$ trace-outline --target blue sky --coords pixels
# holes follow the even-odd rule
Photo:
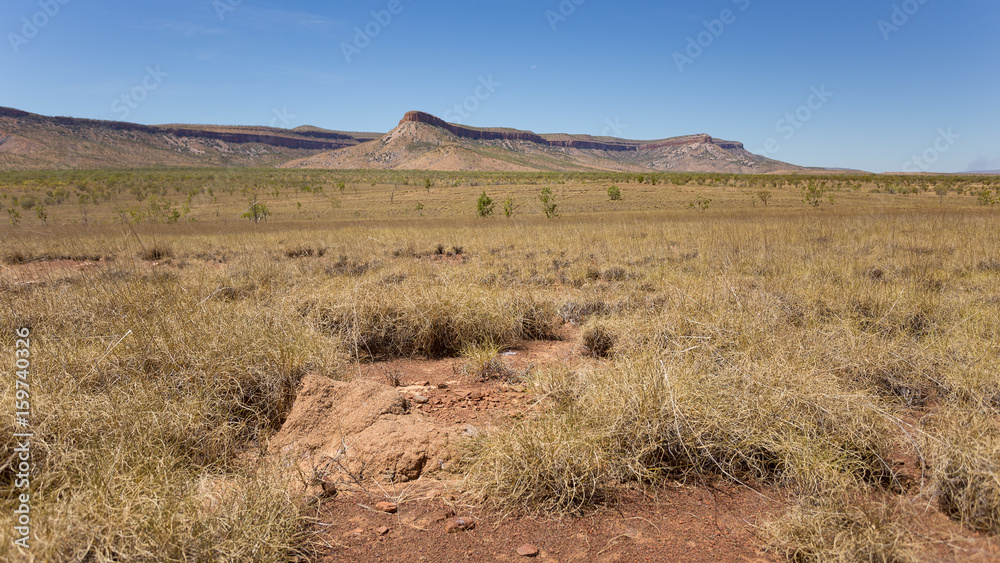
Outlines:
[[[650,139],[697,133],[741,141],[752,151],[800,165],[856,168],[874,171],[1000,169],[1000,4],[994,0],[682,0],[669,2],[586,0],[360,0],[344,2],[248,0],[5,0],[0,13],[0,104],[37,113],[149,123],[190,123],[295,126],[306,124],[341,130],[388,132],[408,110],[418,109],[464,124]]]

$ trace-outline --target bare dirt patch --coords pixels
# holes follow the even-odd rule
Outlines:
[[[710,490],[680,486],[658,491],[659,498],[647,496],[636,490],[625,490],[616,504],[580,517],[551,518],[541,517],[508,517],[464,503],[458,495],[433,490],[400,502],[394,516],[369,510],[364,495],[346,496],[324,504],[319,513],[318,536],[326,547],[320,562],[352,561],[446,562],[455,561],[516,561],[529,559],[518,554],[518,548],[527,544],[538,547],[537,561],[638,562],[642,561],[739,562],[775,561],[774,556],[759,549],[762,542],[756,535],[757,526],[779,507],[748,489]],[[465,532],[447,533],[447,519],[457,517],[476,522],[474,528]]]
[[[36,285],[60,279],[82,275],[95,270],[100,266],[102,262],[94,261],[66,260],[46,260],[20,263],[16,264],[0,264],[0,276],[13,286],[27,285]]]

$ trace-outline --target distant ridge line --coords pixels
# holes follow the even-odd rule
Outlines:
[[[584,140],[551,140],[529,131],[509,130],[497,131],[466,127],[449,123],[433,115],[419,111],[406,112],[399,125],[409,122],[422,123],[444,129],[458,137],[479,140],[504,140],[527,141],[553,147],[614,151],[638,152],[668,147],[690,145],[702,143],[714,144],[726,149],[743,149],[744,145],[738,142],[717,140],[706,134],[689,136],[650,143],[643,143],[635,141],[608,142]]]

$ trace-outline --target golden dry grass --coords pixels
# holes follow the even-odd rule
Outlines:
[[[926,493],[966,526],[996,534],[999,519],[996,422],[1000,412],[997,360],[1000,355],[1000,216],[959,196],[893,195],[844,188],[836,206],[810,210],[796,187],[779,187],[766,210],[734,184],[663,186],[622,183],[623,202],[608,202],[604,181],[571,176],[555,190],[563,217],[548,222],[528,208],[511,218],[473,219],[479,185],[434,186],[422,217],[397,203],[428,195],[416,179],[388,205],[390,183],[337,194],[339,209],[312,191],[302,213],[281,195],[267,224],[234,219],[241,193],[192,209],[200,221],[159,224],[113,222],[93,209],[86,225],[65,208],[66,224],[27,223],[4,228],[0,363],[13,365],[12,333],[21,326],[33,329],[36,560],[285,560],[307,547],[304,511],[269,467],[257,453],[288,412],[297,382],[307,371],[347,377],[352,362],[399,356],[463,356],[473,377],[488,377],[498,351],[524,338],[552,338],[559,318],[583,327],[580,345],[597,357],[589,368],[531,373],[527,382],[545,406],[538,416],[482,437],[466,451],[470,487],[491,501],[526,510],[578,511],[605,498],[622,479],[656,483],[661,478],[779,484],[803,500],[776,533],[775,544],[794,558],[821,560],[907,560],[910,541],[881,497],[904,494],[891,459],[898,448],[927,461]],[[492,196],[534,196],[541,185],[521,180],[489,190]],[[10,546],[13,493],[0,496],[0,540]],[[682,204],[703,192],[719,204],[705,212],[686,210]],[[52,267],[53,259],[102,259],[87,269]],[[12,449],[13,421],[1,421],[5,461]],[[844,506],[850,495],[871,499],[871,505]],[[0,402],[12,405],[14,391],[5,385]]]

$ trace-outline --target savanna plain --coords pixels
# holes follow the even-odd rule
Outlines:
[[[504,529],[571,529],[558,546],[524,532],[550,561],[997,561],[1000,553],[1000,182],[996,176],[773,175],[227,170],[5,172],[0,178],[0,299],[0,405],[0,559],[38,561],[431,561],[520,559]],[[347,441],[336,464],[304,470],[270,445],[289,419],[305,380],[359,380],[368,374],[403,395],[406,412],[476,425],[450,438],[436,473],[367,475],[351,462]],[[15,340],[22,329],[31,331],[31,548],[15,547],[17,495]],[[660,515],[692,496],[741,499],[741,548],[719,544],[722,527],[672,545],[673,523]],[[436,523],[403,525],[402,516],[427,504],[481,521],[476,529],[446,535]],[[625,513],[633,527],[590,542],[580,539],[586,525],[612,530]],[[470,402],[483,395],[511,398],[472,422]],[[422,385],[411,370],[444,365],[441,385]],[[546,360],[517,363],[538,346],[560,351]],[[443,395],[449,386],[474,389],[458,402]],[[377,502],[394,502],[395,515],[379,514]]]

